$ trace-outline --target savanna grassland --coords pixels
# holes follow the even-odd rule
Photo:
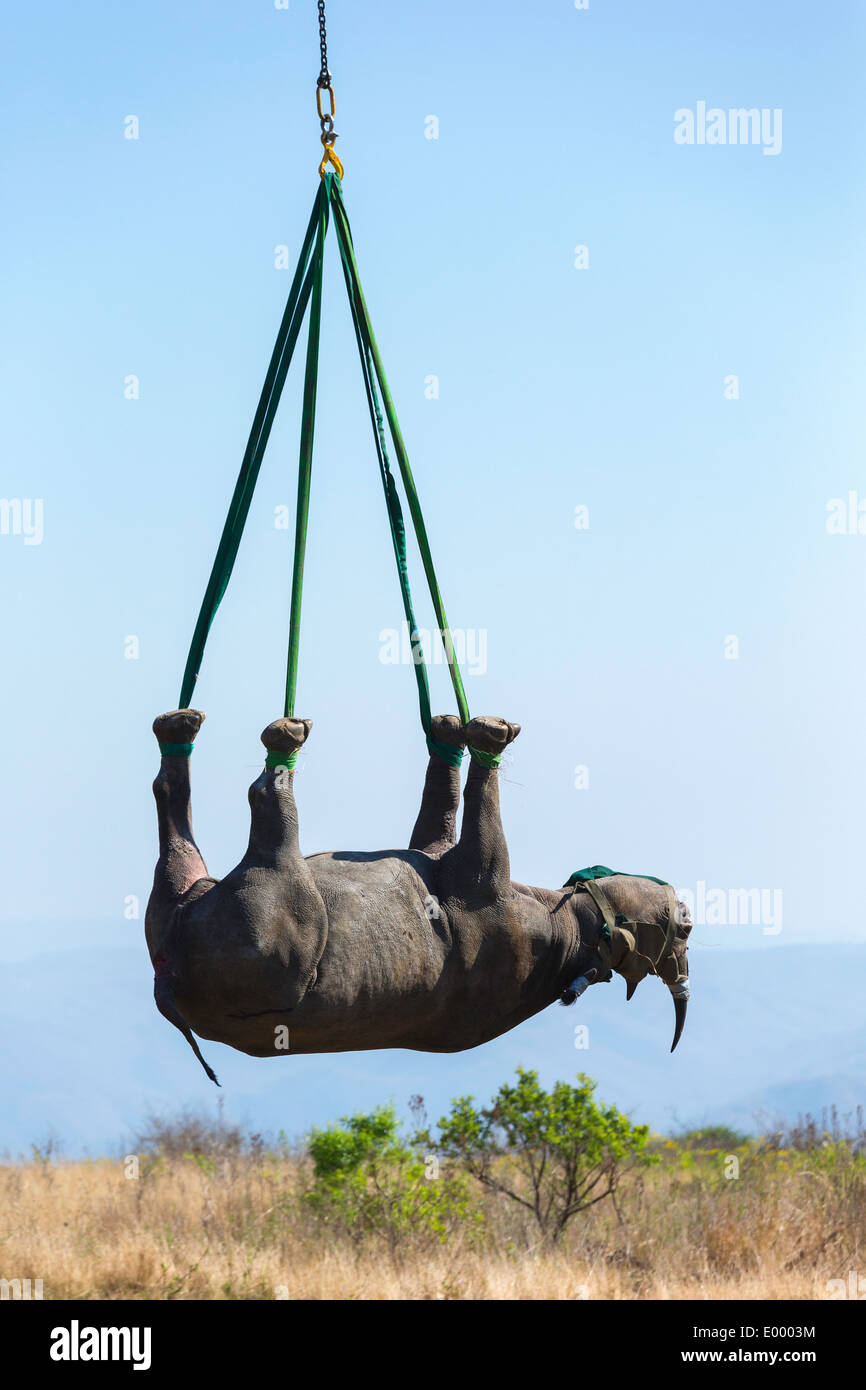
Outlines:
[[[335,1139],[327,1134],[317,1153],[186,1115],[170,1122],[152,1122],[135,1151],[113,1160],[66,1161],[35,1149],[31,1160],[0,1164],[0,1278],[41,1279],[45,1299],[631,1299],[738,1298],[827,1299],[866,1258],[866,1148],[859,1120],[853,1131],[808,1121],[786,1134],[754,1141],[721,1129],[669,1139],[648,1135],[641,1166],[624,1165],[610,1194],[572,1216],[559,1233],[541,1229],[532,1202],[532,1177],[507,1153],[496,1154],[487,1173],[509,1193],[471,1177],[456,1159],[433,1163],[420,1149],[384,1149],[346,1185],[321,1182]]]

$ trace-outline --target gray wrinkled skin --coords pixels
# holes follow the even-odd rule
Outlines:
[[[305,859],[300,852],[293,772],[265,769],[250,788],[251,826],[248,849],[239,865],[221,881],[210,878],[191,831],[189,758],[166,755],[154,785],[159,820],[160,854],[146,916],[146,936],[155,971],[157,1004],[196,1046],[188,1030],[257,1057],[386,1048],[452,1053],[485,1043],[556,1001],[574,977],[592,968],[605,973],[596,949],[602,919],[586,894],[513,884],[499,810],[498,773],[471,762],[464,792],[462,826],[456,838],[461,773],[431,755],[420,810],[408,849],[321,853]],[[663,890],[649,882],[625,877],[615,881],[629,915],[664,911]],[[520,730],[500,719],[475,719],[466,731],[473,746],[498,753]],[[154,731],[163,743],[192,741],[204,717],[195,711],[177,711],[155,720]],[[310,721],[277,720],[261,736],[270,750],[289,751],[303,744]],[[444,742],[462,744],[465,734],[454,715],[437,718],[433,733]],[[676,942],[680,973],[687,971],[685,941]]]

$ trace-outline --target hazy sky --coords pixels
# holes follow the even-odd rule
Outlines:
[[[866,749],[862,735],[866,537],[855,530],[866,481],[862,445],[864,156],[861,103],[865,11],[856,3],[636,3],[356,4],[329,0],[330,50],[347,202],[365,289],[418,482],[449,617],[475,653],[465,677],[471,708],[524,724],[504,773],[504,815],[515,878],[552,887],[591,862],[659,875],[750,920],[697,923],[694,948],[866,936],[860,902]],[[3,65],[3,497],[28,503],[29,537],[7,508],[0,548],[4,602],[2,951],[7,957],[66,943],[139,941],[143,922],[123,916],[131,898],[145,905],[156,851],[153,716],[175,705],[188,643],[289,284],[277,248],[295,254],[318,182],[317,37],[313,0],[72,5],[47,2],[7,13]],[[321,384],[297,710],[315,721],[297,785],[304,850],[405,845],[426,762],[410,668],[384,662],[382,631],[400,627],[399,594],[342,279],[332,241],[326,271]],[[194,756],[195,831],[212,874],[223,875],[242,855],[248,830],[246,789],[261,764],[260,729],[281,712],[293,535],[274,526],[275,507],[293,505],[301,374],[292,373],[233,581],[213,630],[195,700],[209,715]],[[731,145],[731,109],[766,112],[760,143]],[[827,532],[833,501],[853,494],[854,535]],[[434,708],[454,707],[442,667],[433,670]],[[413,554],[418,620],[433,621]]]

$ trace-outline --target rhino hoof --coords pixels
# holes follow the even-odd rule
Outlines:
[[[191,709],[179,709],[158,716],[153,722],[152,729],[159,742],[181,744],[193,742],[206,716],[203,712]]]
[[[261,740],[268,752],[291,753],[300,748],[306,740],[312,726],[312,721],[308,719],[282,718],[271,722],[261,734]]]
[[[436,741],[447,745],[462,748],[466,746],[466,733],[458,716],[451,714],[433,716],[431,723],[431,735]]]
[[[498,754],[518,736],[521,726],[518,724],[512,724],[502,718],[482,716],[472,719],[466,727],[466,737],[470,747],[492,754]]]

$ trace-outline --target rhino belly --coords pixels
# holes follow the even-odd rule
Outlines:
[[[427,856],[317,856],[309,861],[329,916],[328,942],[318,967],[316,983],[301,1002],[296,1018],[298,1050],[335,1050],[395,1046],[407,1028],[418,1027],[439,1005],[438,993],[451,947],[449,919],[435,897],[434,865],[421,863],[421,874],[413,861]]]

